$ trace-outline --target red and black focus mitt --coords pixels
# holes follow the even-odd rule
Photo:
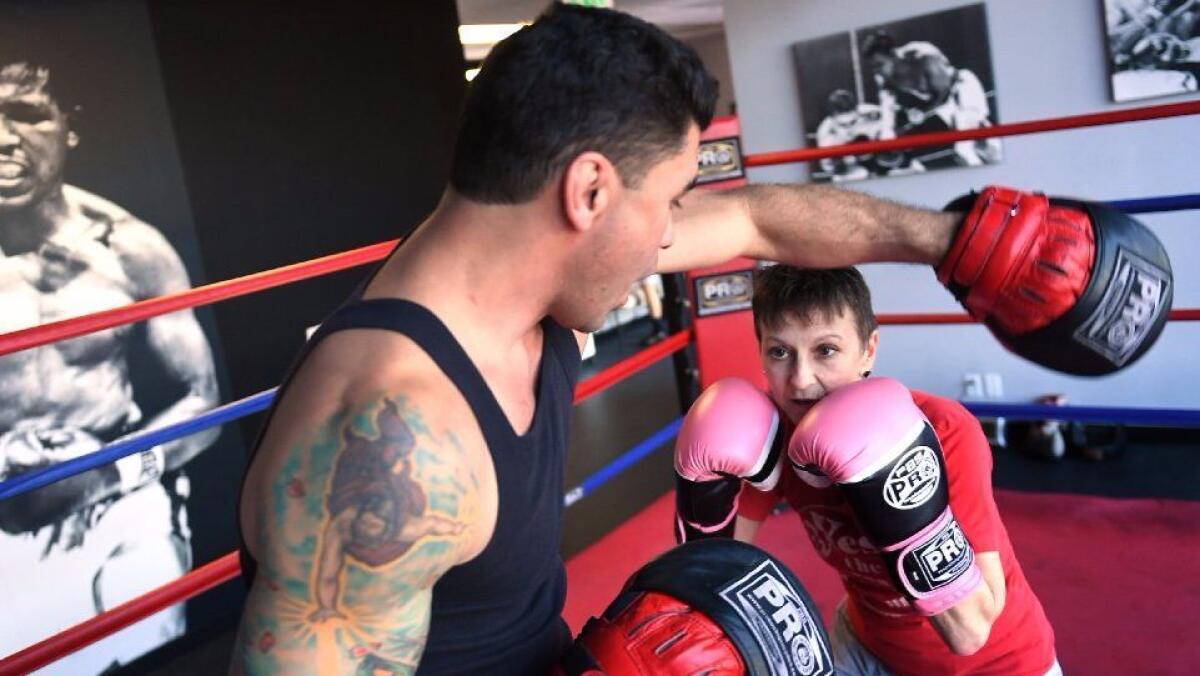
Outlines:
[[[1160,334],[1168,318],[1173,294],[1172,270],[1164,247],[1150,230],[1136,219],[1105,205],[992,186],[954,200],[946,210],[968,212],[946,256],[936,270],[938,278],[977,320],[984,322],[1004,345],[1016,354],[1049,368],[1074,375],[1107,375],[1128,366],[1148,350]]]
[[[713,539],[684,543],[649,563],[631,577],[620,594],[600,617],[590,618],[556,673],[568,676],[680,676],[704,673],[713,676],[825,675],[834,673],[828,639],[817,608],[800,582],[782,563],[752,545],[729,539]]]

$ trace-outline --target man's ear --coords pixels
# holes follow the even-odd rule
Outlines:
[[[614,202],[614,198],[621,185],[615,166],[602,154],[591,150],[577,155],[568,165],[564,171],[562,183],[562,200],[565,216],[571,227],[579,231],[586,231],[601,219]]]
[[[78,146],[80,139],[77,133],[73,131],[68,131],[67,138],[67,147],[72,149]]]

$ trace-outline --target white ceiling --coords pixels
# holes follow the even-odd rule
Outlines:
[[[628,12],[657,25],[679,38],[694,38],[723,31],[723,0],[613,0],[614,9]],[[461,24],[500,23],[515,23],[531,21],[550,4],[550,0],[456,0]]]

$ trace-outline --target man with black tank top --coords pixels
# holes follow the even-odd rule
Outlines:
[[[914,209],[822,186],[756,186],[720,194],[687,192],[696,174],[699,133],[712,119],[717,85],[691,49],[641,20],[619,12],[555,4],[539,19],[495,46],[468,91],[447,188],[439,205],[351,300],[326,319],[287,377],[258,442],[244,482],[240,506],[244,569],[251,584],[231,668],[232,673],[545,674],[571,642],[561,615],[566,579],[559,554],[567,429],[580,362],[579,341],[623,301],[633,282],[655,271],[680,271],[745,255],[813,268],[886,260],[937,264],[944,256],[963,215]]]

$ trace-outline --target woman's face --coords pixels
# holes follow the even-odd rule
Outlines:
[[[879,338],[878,330],[873,331],[865,343],[858,334],[855,317],[850,310],[844,309],[839,315],[823,318],[819,312],[806,319],[788,315],[772,327],[761,327],[760,356],[774,402],[794,424],[799,421],[815,402],[836,388],[862,379],[873,366]]]

